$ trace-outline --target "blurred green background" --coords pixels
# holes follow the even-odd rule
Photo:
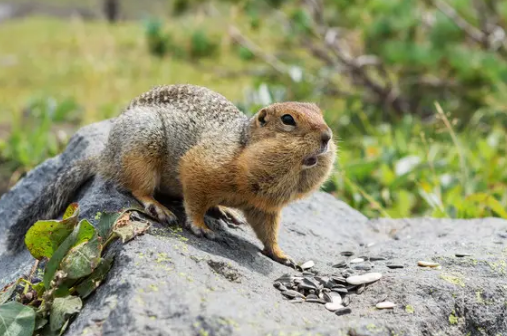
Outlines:
[[[63,149],[69,137],[79,126],[117,115],[135,96],[159,84],[188,83],[205,86],[222,93],[249,115],[268,103],[287,100],[313,101],[321,106],[339,144],[339,159],[335,172],[323,189],[371,217],[405,217],[426,216],[460,218],[496,216],[507,218],[507,38],[507,1],[485,0],[304,0],[189,0],[67,0],[0,2],[0,194],[5,192],[30,169]]]

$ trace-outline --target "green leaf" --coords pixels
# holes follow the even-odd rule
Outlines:
[[[100,217],[100,219],[97,225],[97,227],[98,235],[104,239],[107,239],[111,231],[113,226],[116,221],[120,216],[120,213],[114,212],[112,213],[102,213]]]
[[[35,326],[35,330],[38,330],[44,327],[48,322],[48,320],[40,316],[36,316]]]
[[[34,258],[39,260],[45,257],[50,258],[58,247],[72,231],[77,223],[78,222],[79,208],[77,204],[73,203],[67,208],[62,221],[52,220],[37,221],[28,231],[25,238],[25,243],[27,248]]]
[[[67,208],[63,216],[63,220],[71,219],[75,219],[77,224],[77,220],[79,213],[79,205],[76,203],[71,203]]]
[[[507,219],[507,212],[500,202],[492,196],[488,194],[484,193],[475,193],[477,194],[468,195],[467,200],[475,202],[483,205],[488,207],[499,216],[504,219]]]
[[[82,302],[80,298],[76,296],[69,296],[61,298],[55,298],[51,309],[50,318],[50,331],[57,331],[61,329],[65,323],[72,315],[77,313],[81,310],[82,306]]]
[[[48,262],[45,269],[44,278],[44,285],[46,289],[50,288],[50,284],[62,261],[69,250],[74,246],[79,244],[84,241],[88,240],[94,235],[95,231],[93,226],[86,220],[82,220],[74,229],[71,234],[67,237],[54,253],[50,260]]]
[[[63,285],[58,286],[54,292],[53,295],[55,297],[65,297],[69,295],[70,295],[70,290],[68,286],[61,284]]]
[[[32,336],[35,326],[35,311],[29,307],[17,302],[11,302],[0,305],[0,335],[5,336]]]
[[[76,287],[76,291],[83,299],[89,296],[100,284],[108,273],[111,267],[113,260],[112,258],[108,258],[104,259],[101,259],[98,267],[94,270],[92,274]]]
[[[32,286],[32,288],[36,291],[38,299],[39,297],[40,299],[45,291],[45,289],[43,281]]]
[[[8,287],[4,289],[0,294],[0,305],[3,304],[9,300],[13,293],[18,283],[18,281],[17,281],[13,283],[5,287]]]
[[[73,247],[67,254],[61,263],[61,268],[67,275],[68,279],[77,279],[88,275],[92,273],[99,263],[102,246],[100,243],[98,235],[95,233],[91,239]]]

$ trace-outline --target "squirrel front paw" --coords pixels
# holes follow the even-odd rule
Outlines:
[[[295,269],[296,268],[296,264],[294,260],[289,256],[284,253],[279,247],[276,247],[271,249],[265,248],[262,251],[263,254],[275,261],[286,266],[288,266]]]
[[[158,220],[158,221],[162,223],[166,223],[170,225],[176,223],[177,219],[176,215],[164,206],[158,202],[154,201],[155,202],[145,202],[144,207],[145,205],[145,210]]]

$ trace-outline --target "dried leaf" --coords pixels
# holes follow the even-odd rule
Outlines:
[[[135,221],[127,220],[127,217],[122,216],[117,222],[113,228],[113,232],[121,239],[122,243],[124,243],[143,233],[147,231],[150,225],[149,222],[141,221]]]
[[[86,276],[92,273],[99,263],[101,251],[101,245],[96,232],[91,239],[73,247],[70,250],[62,261],[60,266],[63,271],[67,274],[67,278],[72,279],[78,279]]]

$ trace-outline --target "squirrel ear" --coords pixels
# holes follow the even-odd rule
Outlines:
[[[266,108],[262,108],[258,113],[257,119],[259,124],[261,127],[265,125],[266,123],[266,118],[267,112]]]

